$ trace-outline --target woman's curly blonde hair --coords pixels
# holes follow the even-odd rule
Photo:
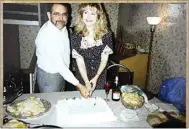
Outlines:
[[[86,26],[83,21],[83,16],[84,8],[88,6],[94,8],[98,9],[97,10],[97,20],[95,24],[94,31],[94,40],[97,40],[102,38],[102,36],[108,32],[107,21],[105,14],[102,8],[102,5],[98,3],[82,3],[84,4],[80,4],[78,10],[78,14],[75,30],[77,34],[82,34],[80,35],[85,36],[89,34],[88,30],[87,30]]]

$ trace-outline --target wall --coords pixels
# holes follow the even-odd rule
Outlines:
[[[32,57],[34,53],[35,47],[34,40],[35,42],[35,38],[37,35],[38,30],[39,32],[39,27],[35,26],[26,26],[20,25],[19,28],[19,32],[20,48],[21,68],[25,69],[29,68]],[[108,16],[109,21],[110,19],[111,30],[116,34],[117,27],[118,11],[119,4],[115,3],[108,3],[106,4],[105,5],[105,11],[106,9]],[[71,4],[72,10],[72,21],[71,26],[72,26],[76,23],[74,22],[76,19],[76,15],[78,3],[73,3]]]
[[[125,35],[123,38],[125,42],[134,44],[142,46],[144,48],[148,48],[149,44],[150,36],[150,27],[147,22],[146,17],[153,16],[158,16],[162,17],[161,23],[157,26],[152,47],[152,58],[151,62],[152,64],[150,70],[149,84],[148,89],[156,94],[162,81],[169,78],[177,76],[185,76],[186,66],[186,4],[120,4],[119,16],[118,27],[123,26]],[[117,30],[117,34],[119,35],[119,30]]]
[[[151,70],[150,75],[150,85],[149,89],[155,92],[157,92],[159,88],[159,86],[163,80],[168,79],[172,77],[181,76],[185,77],[186,75],[186,6],[183,4],[171,4],[167,5],[163,5],[159,8],[159,12],[163,17],[162,23],[160,25],[157,30],[157,32],[155,36],[156,37],[156,41],[153,45],[153,54]]]
[[[36,26],[28,26],[20,25],[19,28],[19,34],[20,50],[20,54],[21,68],[24,69],[28,69],[30,65],[31,60],[33,56],[35,48],[35,39],[37,35],[37,31],[38,32],[40,27]]]
[[[158,10],[159,5],[157,4],[120,4],[119,16],[118,25],[118,38],[119,36],[119,30],[120,26],[123,27],[124,32],[124,36],[123,38],[126,43],[131,43],[137,45],[139,45],[144,48],[148,48],[149,44],[149,29],[146,18],[149,16],[157,16],[158,14],[157,10]]]

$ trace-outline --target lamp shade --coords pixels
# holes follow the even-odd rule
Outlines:
[[[149,25],[156,25],[160,23],[161,19],[160,17],[147,17],[147,21]]]

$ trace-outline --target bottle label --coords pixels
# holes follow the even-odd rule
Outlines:
[[[113,95],[113,99],[120,99],[120,93],[118,92],[114,92]]]

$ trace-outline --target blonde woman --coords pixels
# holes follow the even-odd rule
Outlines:
[[[72,57],[75,58],[74,63],[73,61],[73,66],[75,66],[76,75],[75,75],[80,82],[84,84],[85,84],[89,91],[90,96],[95,89],[100,89],[104,88],[104,86],[106,79],[105,72],[104,70],[106,66],[108,61],[109,55],[113,53],[112,48],[113,50],[112,39],[112,32],[108,29],[107,24],[107,20],[101,4],[97,3],[84,3],[79,5],[78,12],[77,22],[76,24],[74,33],[71,35]]]

